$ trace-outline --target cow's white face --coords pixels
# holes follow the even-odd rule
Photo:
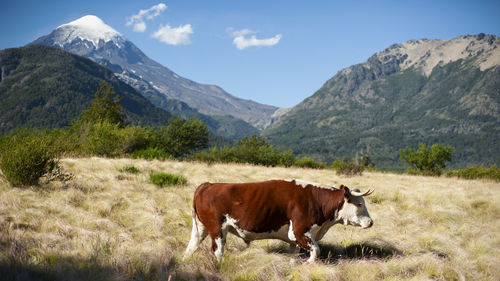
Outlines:
[[[368,228],[373,225],[373,221],[370,216],[366,207],[365,202],[362,196],[357,196],[349,194],[343,199],[345,200],[344,204],[342,208],[338,214],[339,218],[343,221],[344,225],[349,225],[358,226],[364,228]],[[353,192],[359,193],[359,189],[354,189]]]

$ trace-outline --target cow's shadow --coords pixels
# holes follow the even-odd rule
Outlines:
[[[335,263],[340,260],[372,259],[382,259],[400,255],[402,255],[402,252],[390,243],[381,239],[374,240],[371,240],[358,243],[354,243],[347,246],[324,244],[320,244],[321,252],[319,256],[319,259],[327,263]],[[304,251],[305,255],[310,255]]]
[[[371,240],[351,244],[347,246],[319,243],[319,245],[321,252],[318,259],[326,263],[336,263],[340,260],[374,259],[382,259],[394,256],[402,255],[402,252],[390,243],[381,239],[373,239]],[[285,254],[288,253],[288,244],[284,243],[280,243],[268,248],[267,251],[274,253],[281,253]],[[309,252],[301,248],[298,257],[306,260],[309,256]]]

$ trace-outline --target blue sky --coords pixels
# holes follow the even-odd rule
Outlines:
[[[58,26],[88,14],[96,15],[134,43],[147,55],[180,75],[200,83],[218,85],[235,96],[281,107],[292,107],[311,95],[341,69],[366,60],[373,54],[393,44],[413,39],[450,39],[461,35],[482,33],[500,35],[500,1],[340,1],[194,1],[182,0],[160,1],[116,1],[112,0],[62,1],[6,1],[0,7],[0,49],[23,46],[41,36],[49,33]],[[145,18],[126,24],[134,16],[161,3],[166,7],[157,9],[157,15],[151,10],[152,19]],[[253,43],[266,46],[252,46]]]

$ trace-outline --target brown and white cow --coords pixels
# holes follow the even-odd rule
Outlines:
[[[190,256],[209,233],[212,240],[212,250],[218,261],[222,259],[227,233],[230,232],[242,238],[247,244],[254,240],[265,239],[278,239],[288,242],[294,249],[297,245],[311,252],[308,262],[314,262],[320,251],[317,243],[334,224],[340,223],[368,228],[372,226],[373,222],[366,208],[363,196],[370,195],[373,191],[362,193],[358,189],[351,190],[342,184],[338,189],[332,187],[301,181],[295,180],[274,180],[250,183],[205,183],[199,186],[194,193],[193,206],[193,223],[191,237],[184,255],[184,259]]]

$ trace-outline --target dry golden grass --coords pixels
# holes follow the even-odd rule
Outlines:
[[[69,182],[54,182],[38,187],[24,189],[14,188],[0,178],[0,276],[5,279],[124,280],[194,280],[198,279],[229,280],[499,280],[500,269],[500,184],[492,181],[412,176],[386,173],[366,173],[362,176],[338,177],[333,171],[290,168],[271,168],[232,164],[213,164],[170,161],[89,158],[85,159],[63,159],[64,170],[75,175]],[[254,241],[248,249],[239,238],[229,235],[224,262],[217,264],[209,249],[209,238],[185,264],[180,261],[189,239],[191,224],[191,199],[196,186],[206,181],[243,182],[266,180],[274,178],[297,178],[337,186],[343,184],[361,189],[374,188],[376,192],[366,201],[375,226],[367,230],[339,225],[334,226],[321,241],[321,260],[314,264],[306,264],[304,253],[298,256],[287,253],[287,245],[279,240]],[[160,188],[148,182],[150,171],[183,174],[188,180],[188,185]],[[141,170],[137,175],[119,171],[130,164]]]

